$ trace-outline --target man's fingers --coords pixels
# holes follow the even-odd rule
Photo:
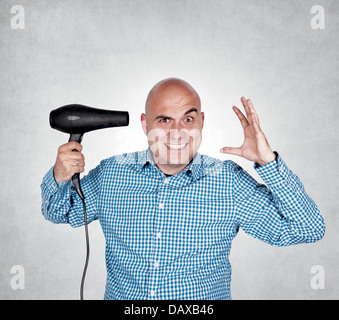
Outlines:
[[[223,153],[235,155],[240,156],[242,156],[242,153],[241,148],[229,147],[224,147],[220,149],[220,152]]]
[[[247,105],[249,109],[251,115],[253,114],[255,115],[255,119],[259,126],[259,119],[257,114],[250,99],[247,99]]]
[[[233,109],[237,116],[240,121],[243,128],[247,127],[249,123],[248,122],[246,118],[240,110],[235,106],[233,106]]]
[[[252,124],[256,132],[259,133],[261,130],[257,119],[255,115],[253,114],[251,114]]]
[[[58,154],[58,159],[62,162],[67,162],[71,164],[72,165],[77,165],[77,161],[78,163],[83,165],[85,162],[85,158],[83,154],[79,152],[67,151],[69,152],[62,152]]]
[[[245,97],[242,97],[241,100],[242,103],[246,113],[247,117],[247,118],[248,123],[252,124],[253,119],[252,116],[254,113],[255,117],[255,120],[258,124],[259,126],[259,118],[254,108],[251,100],[249,99],[245,99]]]
[[[83,161],[77,160],[67,160],[64,164],[69,172],[72,174],[76,173],[80,173],[84,172],[85,168],[85,163]]]
[[[85,165],[85,161],[82,159],[76,159],[72,160],[68,159],[67,161],[71,166],[76,167],[84,167]]]
[[[64,155],[65,158],[75,160],[84,160],[85,158],[83,154],[79,152],[75,152],[71,151],[72,152],[65,152]]]
[[[250,110],[247,104],[247,101],[244,96],[243,98],[242,96],[241,101],[242,103],[245,111],[246,113],[248,123],[251,124],[252,122],[250,114]]]
[[[75,141],[70,141],[72,142],[69,142],[61,146],[60,146],[58,150],[61,152],[73,151],[71,150],[75,149],[80,152],[81,152],[83,147],[82,146],[82,145]]]

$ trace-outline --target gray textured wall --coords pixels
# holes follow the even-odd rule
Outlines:
[[[40,183],[43,175],[54,163],[58,146],[67,142],[68,136],[49,128],[48,116],[52,109],[70,103],[82,103],[100,108],[128,110],[132,120],[128,128],[109,129],[87,134],[83,142],[87,172],[103,159],[112,155],[147,148],[147,143],[140,124],[140,117],[148,91],[157,81],[170,76],[182,78],[191,83],[200,94],[205,114],[204,134],[200,152],[223,159],[229,158],[239,163],[258,179],[251,162],[218,153],[221,147],[242,145],[242,129],[231,107],[239,104],[242,94],[252,99],[259,115],[262,127],[273,149],[279,151],[286,163],[302,180],[308,193],[318,205],[325,219],[327,232],[323,240],[315,244],[281,248],[273,248],[240,232],[234,242],[231,257],[233,268],[232,294],[234,299],[339,299],[338,204],[339,179],[337,163],[339,155],[338,69],[339,3],[334,0],[265,1],[261,0],[165,0],[98,0],[18,1],[2,0],[0,6],[0,77],[1,163],[0,266],[0,299],[77,299],[85,255],[84,230],[49,223],[41,216]],[[104,241],[99,223],[90,224],[91,254],[85,292],[85,298],[102,299],[105,283]],[[325,11],[325,29],[314,29],[311,24],[313,5],[322,5]],[[325,289],[314,289],[311,285],[312,278],[311,267],[321,265],[325,273]],[[15,265],[22,266],[25,273],[23,289],[15,289],[12,270]],[[21,20],[10,9],[19,3],[25,10],[25,29],[14,29]]]

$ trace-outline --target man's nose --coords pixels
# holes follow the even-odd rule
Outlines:
[[[187,130],[181,127],[180,124],[173,124],[170,129],[169,136],[169,140],[174,142],[179,141],[183,142],[182,143],[189,139],[189,135]]]

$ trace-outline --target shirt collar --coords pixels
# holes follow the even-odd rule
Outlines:
[[[203,167],[202,158],[201,154],[197,153],[196,153],[191,162],[179,173],[177,174],[184,174],[191,175],[192,179],[196,180],[203,176],[205,172]],[[138,162],[140,166],[140,170],[144,169],[144,168],[149,165],[159,168],[155,165],[150,148],[149,146],[148,149],[143,151],[140,156],[140,161]],[[160,169],[157,170],[161,171]]]

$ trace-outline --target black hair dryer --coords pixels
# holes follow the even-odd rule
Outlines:
[[[95,130],[113,127],[128,126],[129,122],[129,113],[125,111],[104,110],[77,104],[73,104],[60,107],[54,110],[50,114],[50,126],[54,129],[70,134],[69,142],[74,141],[81,143],[84,133]],[[79,178],[79,173],[77,173],[72,176],[72,181],[81,199],[85,199],[81,190]]]

